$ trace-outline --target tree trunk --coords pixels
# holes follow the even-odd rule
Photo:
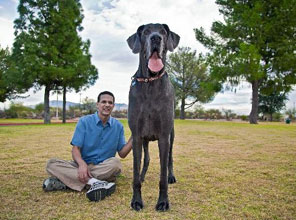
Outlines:
[[[45,87],[44,102],[44,124],[50,124],[51,122],[50,110],[49,103],[50,88],[47,86]]]
[[[258,80],[254,80],[253,82],[252,80],[252,108],[251,112],[249,116],[249,120],[250,124],[257,124],[258,116],[258,96],[259,82]]]
[[[185,99],[183,98],[182,97],[181,104],[180,119],[183,120],[185,120]]]
[[[63,112],[62,116],[63,114],[62,118],[62,122],[65,123],[66,123],[66,87],[64,87],[63,90]]]

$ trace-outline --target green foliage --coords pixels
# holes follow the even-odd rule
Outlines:
[[[15,71],[15,66],[13,61],[11,58],[11,54],[8,48],[4,49],[3,50],[0,46],[0,102],[4,102],[7,100],[12,99],[18,97],[20,97],[15,94],[24,92],[23,91],[23,87],[18,83],[21,79],[15,79],[12,77],[14,74],[16,70]]]
[[[59,88],[72,88],[78,91],[85,87],[93,85],[98,77],[97,69],[91,63],[89,51],[90,41],[88,40],[84,42],[78,35],[78,31],[83,29],[81,25],[83,19],[82,8],[79,0],[57,1],[59,0],[21,0],[18,7],[19,18],[15,20],[15,39],[12,56],[17,65],[17,70],[15,78],[19,78],[28,88],[33,87],[38,90],[45,85],[45,123],[50,122],[49,116],[49,94],[51,90]]]
[[[225,118],[225,119],[229,121],[236,117],[236,115],[232,110],[228,109],[224,109],[221,111],[223,111]]]
[[[239,117],[242,119],[240,120],[247,121],[248,121],[248,116],[247,115],[243,115]]]
[[[212,24],[212,36],[207,36],[203,28],[195,29],[196,39],[211,51],[207,57],[207,61],[210,67],[210,75],[222,83],[227,81],[236,86],[241,80],[246,80],[252,84],[253,93],[252,100],[252,110],[250,116],[250,123],[257,122],[258,98],[258,93],[262,83],[265,81],[275,81],[281,78],[284,91],[290,90],[292,84],[296,84],[296,76],[295,69],[296,57],[295,53],[296,47],[295,29],[296,23],[296,0],[273,0],[269,1],[253,0],[240,1],[226,0],[217,0],[216,2],[219,6],[219,11],[224,17],[224,22],[217,21]]]
[[[259,95],[259,113],[266,114],[270,115],[270,121],[273,121],[273,114],[278,113],[285,107],[285,102],[288,98],[288,94],[284,91],[282,91],[281,85],[277,85],[272,81],[268,81],[270,82],[265,83],[261,89]]]
[[[92,114],[97,111],[96,103],[95,100],[91,99],[90,99],[87,97],[85,97],[82,101],[82,105],[81,107],[83,111],[83,113],[88,114]]]
[[[7,88],[7,83],[5,77],[6,74],[8,70],[8,65],[7,60],[9,56],[9,52],[8,49],[4,50],[5,49],[0,48],[0,102],[5,102],[5,101],[9,95],[10,91],[11,90]]]
[[[11,103],[10,108],[6,110],[5,109],[5,114],[7,118],[25,118],[32,117],[32,109],[23,105],[22,103]]]
[[[39,113],[42,113],[44,110],[44,104],[42,103],[40,103],[35,106],[35,111]]]
[[[286,110],[285,114],[287,114],[290,120],[295,120],[296,118],[296,108],[293,108]]]
[[[207,67],[202,56],[196,57],[196,51],[191,52],[189,47],[180,47],[177,52],[170,54],[168,61],[168,66],[167,71],[169,74],[173,85],[175,89],[175,93],[176,101],[181,103],[181,111],[180,118],[184,120],[184,110],[192,106],[197,102],[204,103],[208,102],[212,100],[215,94],[215,92],[219,90],[219,85],[209,78],[207,71]]]

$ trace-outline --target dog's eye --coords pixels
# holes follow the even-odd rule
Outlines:
[[[160,31],[161,36],[162,35],[166,35],[168,33],[163,29],[161,30]]]
[[[148,35],[152,32],[148,29],[146,29],[144,32],[145,35]]]

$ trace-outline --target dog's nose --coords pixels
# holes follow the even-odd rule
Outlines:
[[[161,41],[161,37],[158,35],[152,35],[151,38],[150,37],[152,43],[154,43],[159,44]]]

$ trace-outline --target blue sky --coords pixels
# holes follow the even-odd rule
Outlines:
[[[104,90],[111,90],[115,95],[118,103],[128,103],[128,94],[130,83],[130,78],[135,72],[138,66],[138,55],[133,55],[126,43],[126,39],[136,31],[138,26],[148,23],[165,23],[169,25],[170,29],[180,35],[181,38],[179,46],[187,46],[198,52],[206,52],[200,43],[195,40],[193,29],[203,26],[208,34],[213,21],[222,19],[213,0],[152,0],[148,1],[130,0],[100,0],[96,1],[90,0],[81,0],[84,11],[84,19],[83,24],[84,29],[80,34],[84,40],[89,39],[91,43],[90,51],[92,55],[92,61],[99,71],[99,78],[95,85],[80,94],[70,93],[67,94],[67,101],[78,102],[86,97],[96,100],[98,93]],[[206,109],[210,108],[223,109],[230,109],[239,114],[249,114],[251,107],[251,87],[249,83],[243,83],[236,89],[236,93],[229,91],[217,94],[214,100],[210,103],[203,105]],[[0,0],[0,42],[1,48],[11,47],[13,43],[14,37],[13,21],[18,16],[17,11],[18,0]],[[32,89],[27,95],[31,95],[27,99],[15,100],[18,102],[22,102],[26,105],[32,105],[43,102],[44,90],[34,93]],[[295,91],[289,95],[290,99],[287,105],[288,108],[292,108],[296,101],[296,93]],[[57,96],[52,94],[49,100],[56,100]],[[0,103],[0,108],[4,108],[4,104]],[[5,107],[8,107],[9,102],[5,102]],[[57,99],[62,100],[61,95]]]

